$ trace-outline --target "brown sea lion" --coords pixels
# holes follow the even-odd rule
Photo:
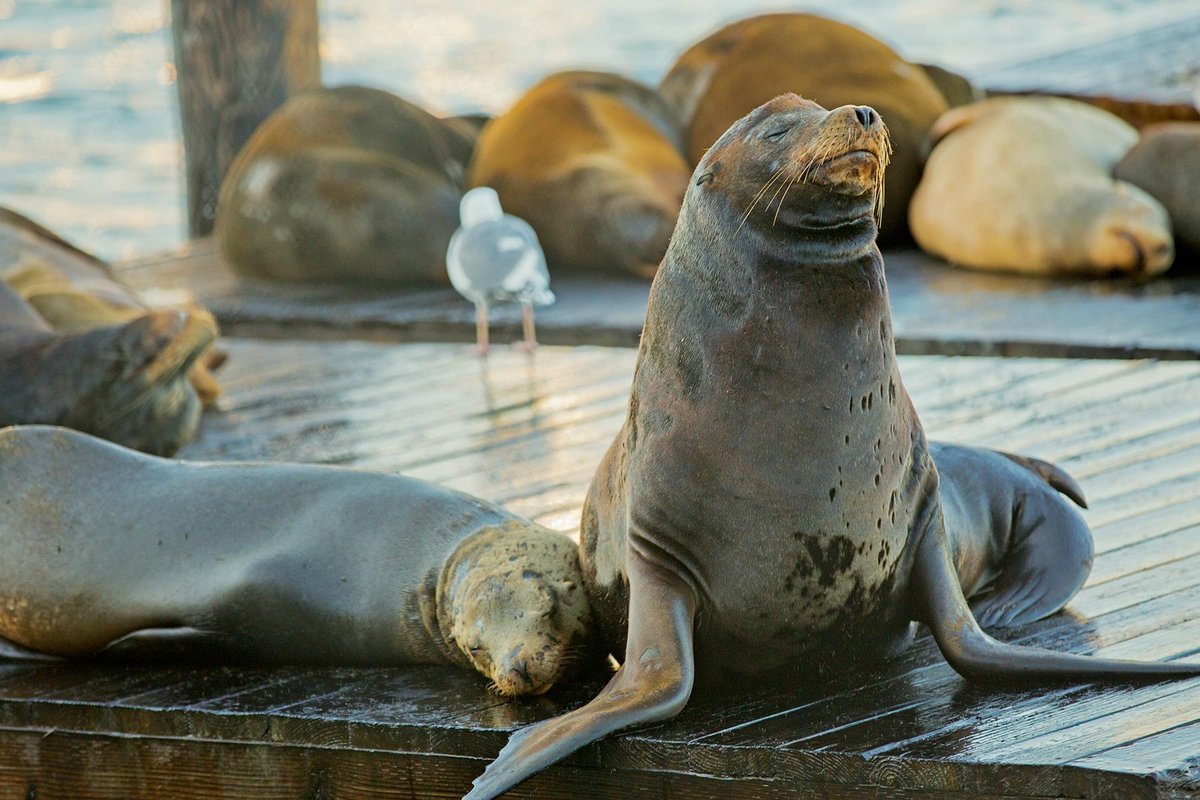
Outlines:
[[[972,82],[969,78],[962,74],[940,65],[922,63],[915,65],[921,68],[938,89],[950,108],[977,102],[986,98],[986,92]]]
[[[469,172],[470,187],[489,186],[497,191],[505,210],[528,221],[537,232],[551,268],[622,272],[651,277],[666,249],[690,171],[680,151],[680,127],[672,111],[652,89],[615,74],[575,70],[551,75],[522,96],[510,110],[488,123],[480,136]]]
[[[1136,131],[1118,118],[1089,105],[1058,98],[1004,97],[953,109],[939,119],[930,136],[935,144],[910,207],[909,220],[913,236],[923,249],[963,267],[1037,274],[1101,275],[1122,274],[1149,276],[1164,272],[1173,261],[1173,245],[1169,220],[1161,204],[1132,184],[1112,180],[1112,168],[1137,139]]]
[[[64,332],[80,332],[133,320],[150,312],[150,307],[118,278],[109,264],[82,250],[30,219],[12,210],[0,207],[0,279],[31,305],[40,317],[56,330]],[[224,362],[225,354],[210,349],[192,365],[189,377],[203,405],[214,406],[220,393],[220,386],[212,372]]]
[[[659,87],[665,99],[676,109],[686,126],[686,150],[691,163],[697,164],[711,144],[738,118],[779,94],[794,92],[830,108],[851,103],[869,105],[878,111],[890,132],[894,153],[889,173],[881,237],[905,236],[907,205],[920,177],[923,143],[934,122],[949,106],[924,69],[905,60],[885,44],[855,28],[817,15],[788,13],[757,16],[728,25],[689,48],[678,59]]]
[[[504,695],[541,694],[571,675],[591,651],[593,625],[573,540],[469,496],[407,477],[325,466],[171,461],[142,455],[66,429],[32,426],[0,430],[0,620],[6,652],[67,657],[186,658],[230,663],[389,666],[410,663],[450,664],[477,669]]]
[[[220,190],[215,235],[222,254],[235,270],[247,275],[282,279],[397,283],[446,282],[444,252],[456,227],[464,172],[473,144],[469,130],[457,123],[448,123],[388,92],[357,86],[315,89],[293,97],[263,122],[231,165]]]
[[[170,455],[192,437],[200,415],[200,402],[188,379],[188,371],[209,349],[217,333],[212,318],[202,311],[151,311],[126,323],[74,333],[55,332],[23,299],[0,280],[0,426],[38,423],[68,426],[147,452]]]
[[[983,633],[963,594],[986,583],[997,528],[949,530],[955,520],[984,519],[994,500],[985,494],[961,517],[941,496],[938,471],[898,370],[882,259],[876,245],[878,194],[887,157],[886,131],[872,108],[846,106],[829,111],[791,94],[774,99],[739,121],[714,144],[695,171],[669,251],[653,283],[626,421],[596,473],[582,516],[582,569],[595,612],[607,630],[618,629],[625,640],[623,665],[597,697],[582,708],[518,731],[477,782],[468,800],[494,798],[536,771],[612,731],[673,717],[687,704],[695,682],[743,682],[746,675],[785,671],[787,680],[809,680],[823,666],[858,667],[892,655],[910,643],[915,621],[926,623],[951,666],[972,681],[1029,681],[1198,675],[1200,664],[1123,662],[1005,644]],[[1014,621],[1054,611],[1066,598],[1039,602],[1086,575],[1091,550],[1079,547],[1079,526],[1054,518],[1035,542],[1003,542],[997,608]],[[999,489],[1000,508],[1055,471],[1048,465],[1028,460],[1009,463],[1014,490]],[[778,182],[784,189],[776,205],[755,206],[755,198]],[[1009,458],[978,452],[965,454],[967,479],[977,464]],[[1011,569],[1022,591],[1013,594],[1003,575]],[[1067,506],[1049,493],[1033,502]],[[1064,554],[1065,580],[1053,559]],[[1004,475],[994,462],[984,469]]]
[[[1114,169],[1115,176],[1146,191],[1164,206],[1170,218],[1176,243],[1190,250],[1193,257],[1200,256],[1200,122],[1176,122],[1150,126],[1142,131],[1139,140],[1124,156]]]

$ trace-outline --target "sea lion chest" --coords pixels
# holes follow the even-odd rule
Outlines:
[[[700,659],[741,660],[752,646],[755,665],[768,668],[808,651],[828,652],[830,637],[853,646],[865,626],[906,637],[907,618],[895,599],[906,573],[905,546],[926,473],[923,436],[896,369],[885,286],[876,256],[829,274],[759,276],[739,314],[694,311],[676,316],[671,338],[647,342],[636,379],[628,461],[629,537],[644,537],[691,572],[701,598],[696,648]],[[660,295],[671,296],[670,274]]]

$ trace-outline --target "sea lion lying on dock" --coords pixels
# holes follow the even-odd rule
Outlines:
[[[935,144],[909,210],[910,229],[921,248],[962,267],[1043,275],[1098,276],[1114,275],[1153,276],[1166,270],[1172,263],[1174,251],[1170,223],[1161,204],[1134,184],[1112,180],[1113,167],[1137,140],[1137,131],[1113,115],[1089,105],[1059,98],[1003,97],[953,109],[938,120],[930,136]]]
[[[480,135],[468,176],[469,185],[495,188],[506,211],[527,220],[536,230],[551,268],[630,273],[650,278],[666,250],[690,172],[682,153],[679,121],[655,90],[620,76],[601,72],[573,71],[554,74],[534,86],[506,112],[488,123]]]
[[[457,226],[464,171],[474,142],[470,124],[456,120],[445,121],[388,92],[357,86],[312,89],[290,99],[260,125],[231,165],[221,187],[214,235],[224,257],[234,269],[245,275],[303,281],[345,281],[391,283],[446,283],[445,254],[449,240]]]
[[[1124,156],[1114,169],[1116,178],[1141,188],[1161,203],[1169,214],[1176,244],[1191,251],[1192,258],[1200,258],[1200,122],[1176,122],[1152,125],[1141,131],[1139,140]]]
[[[187,658],[230,663],[392,666],[409,663],[449,664],[479,670],[502,695],[541,694],[569,676],[590,652],[593,623],[579,573],[577,548],[571,539],[470,496],[410,478],[335,467],[283,464],[185,462],[148,457],[73,431],[45,426],[0,429],[0,633],[8,653],[68,657]]]
[[[212,317],[201,311],[151,311],[124,324],[112,325],[75,333],[56,332],[18,295],[0,280],[0,426],[41,423],[68,426],[150,453],[169,455],[192,438],[202,407],[187,375],[195,363],[208,351],[217,333]]]
[[[696,167],[668,253],[652,287],[626,421],[597,471],[583,512],[580,560],[595,612],[607,631],[620,631],[625,643],[623,665],[595,699],[576,710],[520,730],[476,782],[467,800],[494,798],[539,770],[613,731],[672,718],[685,707],[697,682],[734,683],[768,672],[808,681],[820,666],[859,667],[898,652],[911,641],[915,622],[924,622],[952,667],[972,681],[1006,682],[1200,675],[1200,664],[1127,662],[996,642],[981,630],[964,593],[979,590],[979,571],[996,567],[994,528],[967,529],[999,477],[999,509],[1042,479],[1059,480],[1051,466],[1029,461],[1005,465],[1000,455],[961,451],[965,496],[974,510],[962,517],[939,489],[939,470],[898,370],[882,257],[876,244],[879,196],[888,152],[886,131],[875,110],[857,105],[826,110],[793,94],[775,98],[732,125]],[[1000,556],[1000,616],[1019,621],[1050,613],[1064,602],[1090,567],[1090,535],[1060,516],[1034,538]],[[755,202],[777,183],[784,188],[777,201]],[[1035,503],[1066,505],[1047,490]]]
[[[120,281],[109,264],[71,244],[32,220],[12,210],[0,207],[0,278],[23,299],[55,330],[68,333],[81,332],[130,321],[147,314],[152,310],[134,291]],[[220,393],[220,386],[212,372],[225,361],[225,353],[209,350],[192,364],[188,376],[204,407],[214,406]]]
[[[890,130],[893,152],[880,235],[884,238],[906,236],[908,203],[920,177],[924,140],[936,120],[950,106],[924,68],[907,61],[888,46],[864,32],[846,24],[811,14],[788,13],[756,16],[727,25],[684,51],[660,85],[660,91],[686,125],[686,151],[691,164],[696,165],[710,146],[737,119],[779,94],[794,92],[830,108],[850,103],[874,107]]]

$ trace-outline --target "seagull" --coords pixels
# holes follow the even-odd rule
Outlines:
[[[549,288],[549,277],[544,254],[533,228],[523,219],[503,212],[497,192],[490,187],[479,187],[466,192],[460,203],[461,224],[450,240],[446,259],[449,278],[454,288],[476,306],[477,349],[481,356],[488,352],[488,303],[516,301],[522,303],[523,341],[517,346],[529,352],[537,347],[532,307],[551,305],[556,298]]]

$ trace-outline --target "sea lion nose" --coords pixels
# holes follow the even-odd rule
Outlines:
[[[855,115],[864,130],[869,130],[879,122],[879,115],[874,109],[868,106],[859,106],[855,108]]]

